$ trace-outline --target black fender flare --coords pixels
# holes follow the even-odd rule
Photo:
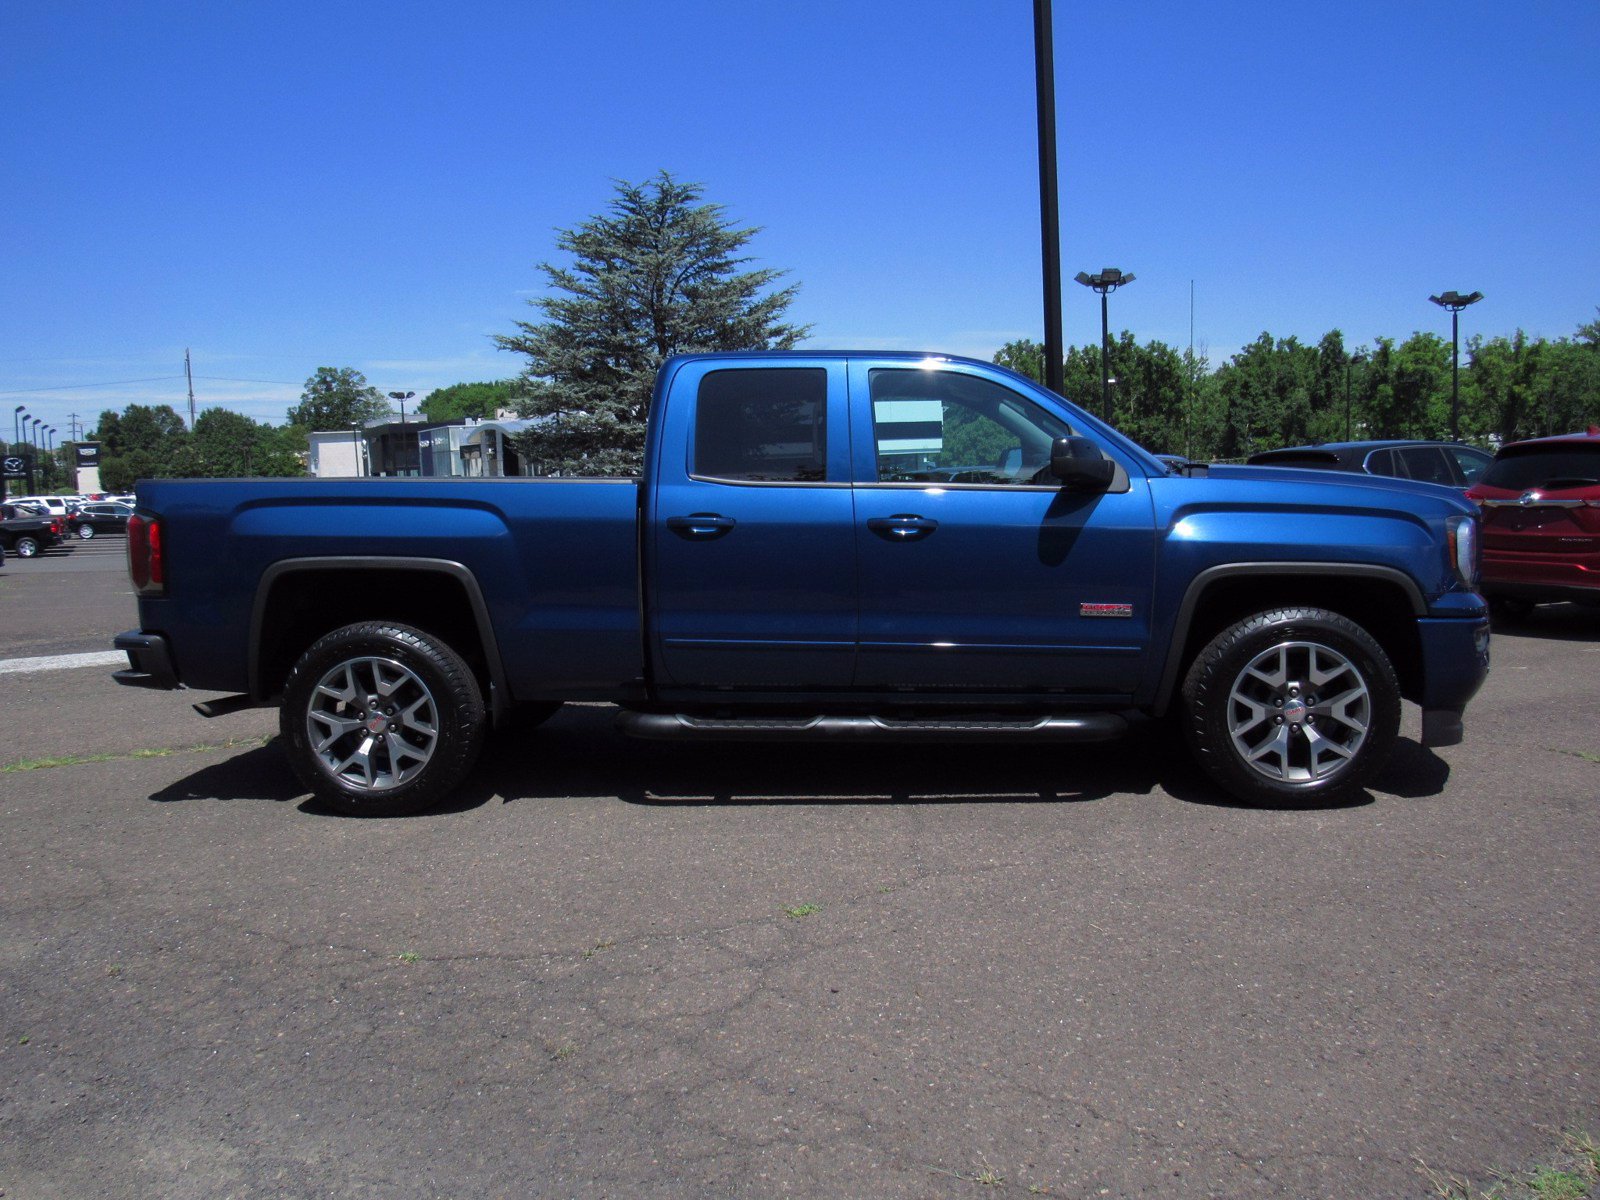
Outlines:
[[[1183,662],[1183,656],[1195,610],[1208,587],[1222,580],[1243,577],[1270,575],[1336,576],[1373,579],[1398,586],[1407,598],[1415,617],[1426,616],[1427,606],[1421,590],[1411,577],[1399,569],[1382,565],[1301,561],[1297,562],[1275,561],[1225,564],[1212,567],[1201,572],[1190,582],[1181,601],[1168,643],[1167,654],[1152,710],[1158,716],[1165,713],[1170,703]]]
[[[459,583],[466,594],[483,650],[491,685],[490,705],[496,723],[510,704],[510,690],[488,609],[478,582],[469,568],[457,561],[422,557],[388,556],[315,556],[281,560],[268,566],[258,581],[252,604],[249,633],[247,674],[249,694],[258,699],[266,699],[261,688],[261,636],[268,599],[275,584],[286,575],[324,571],[373,570],[406,570],[445,575]]]

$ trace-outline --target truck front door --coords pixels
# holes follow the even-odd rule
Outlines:
[[[856,538],[860,577],[860,643],[855,686],[868,690],[904,689],[1126,696],[1136,687],[1148,641],[1154,566],[1153,512],[1145,476],[1123,463],[1110,493],[1086,494],[1066,492],[1048,472],[1051,441],[1072,431],[1063,417],[1023,394],[958,364],[851,363],[851,386],[856,455]]]
[[[797,358],[686,360],[664,384],[665,409],[655,443],[654,486],[646,500],[645,546],[651,631],[661,687],[700,690],[810,691],[848,688],[853,674],[856,636],[856,582],[846,378],[843,360]]]

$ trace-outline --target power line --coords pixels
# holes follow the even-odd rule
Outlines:
[[[15,396],[91,388],[121,386],[139,383],[167,381],[183,378],[180,374],[175,376],[149,377],[139,379],[99,382],[0,392],[0,396]]]
[[[264,384],[269,384],[296,387],[303,387],[305,381],[286,381],[213,376],[195,375],[194,378],[209,381],[217,381]]]

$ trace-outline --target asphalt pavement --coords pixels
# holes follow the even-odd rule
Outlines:
[[[1418,746],[1415,709],[1391,767],[1361,801],[1337,809],[1274,811],[1235,807],[1209,788],[1160,724],[1108,746],[1072,748],[677,747],[621,739],[605,706],[569,707],[541,730],[495,737],[476,776],[445,810],[401,821],[324,816],[301,792],[272,743],[272,712],[203,721],[183,695],[117,689],[107,667],[0,674],[0,767],[66,757],[65,765],[0,772],[0,1192],[15,1197],[969,1196],[1388,1197],[1436,1195],[1418,1163],[1487,1185],[1548,1157],[1563,1127],[1600,1132],[1600,914],[1593,863],[1600,818],[1600,615],[1563,606],[1496,635],[1492,679],[1469,711],[1467,743],[1433,753]],[[135,620],[111,540],[0,571],[0,660],[101,649]]]

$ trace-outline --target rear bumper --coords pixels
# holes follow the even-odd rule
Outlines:
[[[1490,628],[1487,616],[1471,618],[1422,618],[1418,623],[1423,662],[1424,686],[1421,698],[1422,718],[1422,744],[1428,748],[1459,744],[1464,738],[1463,711],[1486,679],[1490,664]]]
[[[1483,560],[1481,590],[1488,596],[1550,601],[1592,599],[1600,595],[1600,554],[1561,556],[1534,554],[1497,554],[1486,548]]]
[[[164,636],[136,631],[129,631],[116,635],[113,644],[115,649],[125,652],[128,656],[130,667],[113,674],[113,679],[121,685],[162,690],[172,690],[181,687],[173,664],[169,646]]]

